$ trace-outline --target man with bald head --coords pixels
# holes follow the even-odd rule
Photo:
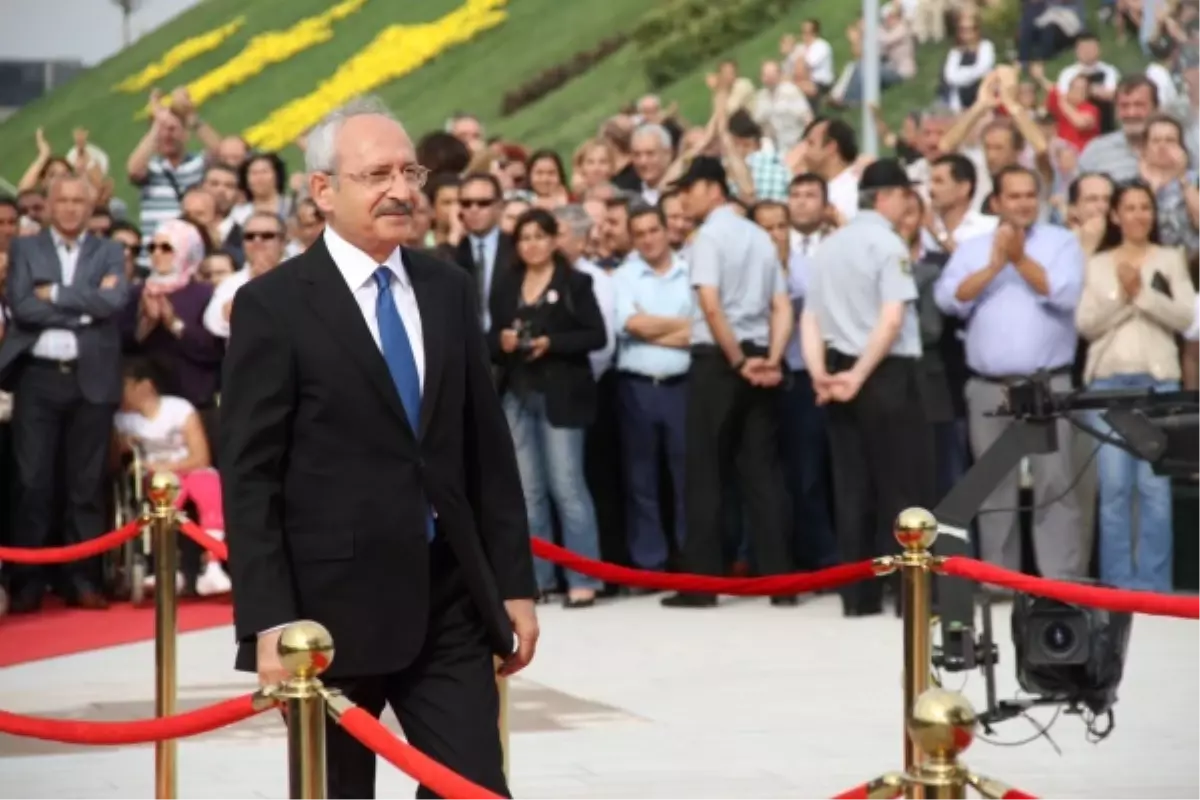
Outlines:
[[[264,686],[285,678],[278,652],[280,630],[293,620],[312,619],[329,629],[338,648],[326,681],[376,717],[390,704],[413,747],[492,792],[507,796],[497,721],[499,708],[493,656],[503,657],[502,674],[513,674],[531,661],[538,636],[528,526],[512,440],[492,382],[472,281],[465,272],[406,246],[417,197],[427,176],[405,131],[377,100],[362,99],[330,115],[309,131],[305,156],[311,197],[327,220],[324,233],[302,255],[248,282],[235,295],[223,381],[221,463],[240,669],[256,671]],[[374,797],[375,756],[334,724],[327,726],[328,797]]]
[[[46,547],[61,519],[64,544],[76,544],[97,537],[107,530],[104,500],[113,415],[121,396],[120,361],[122,343],[116,320],[127,299],[123,249],[117,242],[88,234],[86,228],[94,206],[93,188],[85,178],[70,176],[57,179],[50,188],[48,226],[36,235],[12,240],[7,297],[13,317],[0,346],[0,388],[15,393],[12,434],[19,493],[13,520],[12,546],[27,548]],[[69,604],[100,610],[108,605],[100,591],[100,573],[95,559],[61,565],[56,583]],[[40,566],[5,564],[12,592],[11,612],[37,611],[49,577]]]

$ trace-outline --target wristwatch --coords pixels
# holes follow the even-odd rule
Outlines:
[[[184,324],[182,320],[176,317],[171,323],[169,327],[171,333],[177,336],[181,334],[184,328]]]

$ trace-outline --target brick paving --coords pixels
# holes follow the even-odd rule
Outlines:
[[[718,610],[663,610],[653,597],[608,603],[586,611],[543,610],[543,642],[534,666],[512,683],[512,784],[521,797],[826,797],[900,764],[900,625],[892,617],[843,621],[835,598],[815,598],[794,609],[773,608],[758,600],[726,600]],[[1016,749],[977,742],[965,759],[975,769],[1043,797],[1175,798],[1200,797],[1200,663],[1200,626],[1190,621],[1137,618],[1112,736],[1100,744],[1087,743],[1080,719],[1063,715],[1051,732],[1061,756],[1043,739]],[[0,669],[0,708],[21,713],[84,719],[128,719],[152,714],[153,645],[145,643]],[[81,748],[0,737],[0,798],[123,798],[153,796],[151,747]],[[274,715],[263,716],[180,744],[181,797],[286,797],[284,730]],[[233,650],[228,628],[181,636],[180,708],[192,708],[247,691],[252,684],[230,668]],[[414,783],[388,765],[380,764],[379,797],[412,797]],[[999,694],[1009,698],[1016,689],[1010,645],[1002,641]],[[1000,726],[998,738],[1009,742],[1027,738],[1035,729],[1019,719]],[[982,706],[983,679],[972,674],[965,693]],[[997,629],[1007,631],[1007,607],[997,608]],[[1043,723],[1054,714],[1047,708],[1032,712]],[[957,689],[964,676],[953,675],[946,684]]]

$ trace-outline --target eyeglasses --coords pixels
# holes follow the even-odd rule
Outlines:
[[[249,231],[243,233],[243,240],[249,242],[261,240],[264,241],[272,241],[278,238],[279,234],[275,232],[261,232]]]
[[[496,200],[494,197],[490,199],[460,199],[459,204],[463,209],[478,208],[486,208],[495,204]]]
[[[146,245],[146,252],[152,255],[158,252],[166,253],[169,254],[174,252],[173,246],[167,242],[151,242]]]
[[[342,173],[347,177],[368,187],[375,190],[381,190],[389,188],[394,182],[398,171],[408,187],[414,189],[423,189],[431,170],[419,165],[413,164],[399,168],[389,167],[381,167],[359,173]]]

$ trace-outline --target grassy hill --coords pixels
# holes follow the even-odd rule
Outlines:
[[[508,20],[377,91],[416,135],[440,126],[449,113],[464,109],[479,114],[493,131],[523,142],[569,152],[609,114],[648,89],[636,52],[628,46],[580,77],[510,117],[499,117],[502,94],[616,32],[630,30],[652,4],[650,0],[507,0]],[[134,119],[146,96],[115,91],[114,85],[158,59],[176,43],[244,16],[245,24],[217,48],[186,63],[159,83],[166,90],[197,78],[235,56],[255,34],[285,28],[329,9],[331,0],[208,0],[0,125],[0,175],[15,183],[35,154],[34,131],[41,125],[58,152],[67,146],[74,126],[87,126],[93,141],[109,152],[121,197],[132,199],[132,191],[120,185],[124,159],[145,130],[145,122]],[[462,0],[368,0],[360,10],[333,24],[333,38],[263,70],[245,83],[212,98],[200,108],[204,118],[222,132],[240,132],[289,100],[308,93],[389,24],[431,22],[461,5]],[[777,57],[779,37],[786,31],[797,31],[802,17],[819,17],[841,65],[849,52],[842,31],[858,14],[858,5],[840,0],[797,0],[794,13],[723,55],[735,58],[753,78],[762,59]],[[909,110],[927,107],[933,96],[935,76],[946,53],[943,45],[925,45],[918,49],[920,79],[884,93],[884,113],[893,124]],[[689,75],[660,91],[667,101],[677,101],[685,118],[704,120],[710,102],[703,78],[713,63],[702,63]],[[1105,57],[1124,71],[1136,70],[1144,63],[1133,45],[1121,48],[1106,38]],[[298,152],[290,146],[283,156],[298,164]]]

